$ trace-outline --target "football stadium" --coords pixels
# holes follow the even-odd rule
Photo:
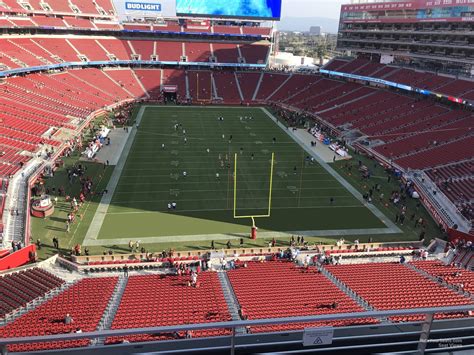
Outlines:
[[[260,0],[0,0],[0,354],[250,354],[254,353],[311,354],[471,354],[474,347],[474,0],[348,0],[342,4],[316,1],[305,10],[304,1]],[[339,14],[337,35],[286,31],[284,20],[296,11],[316,16],[330,5]],[[317,55],[320,50],[334,38],[336,47]],[[290,47],[287,38],[298,38]]]

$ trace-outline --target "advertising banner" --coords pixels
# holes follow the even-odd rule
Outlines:
[[[128,17],[137,17],[135,18],[144,17],[176,17],[176,0],[113,0],[117,12],[120,20],[124,20]]]

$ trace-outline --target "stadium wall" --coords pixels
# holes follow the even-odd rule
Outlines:
[[[8,270],[19,267],[28,263],[32,261],[32,256],[36,254],[36,244],[31,244],[5,257],[0,259],[0,271]]]

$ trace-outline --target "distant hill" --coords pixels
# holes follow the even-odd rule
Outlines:
[[[316,17],[285,17],[278,23],[277,28],[282,31],[294,31],[307,32],[311,26],[321,26],[324,33],[337,33],[339,24],[339,20],[335,19]]]

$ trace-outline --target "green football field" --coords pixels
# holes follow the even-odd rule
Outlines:
[[[147,238],[168,238],[169,243],[182,237],[213,239],[213,235],[234,236],[250,232],[251,218],[234,219],[234,209],[238,216],[267,215],[269,205],[271,160],[274,153],[271,205],[271,215],[267,218],[257,218],[256,222],[260,232],[306,232],[309,236],[311,231],[385,228],[384,224],[319,164],[308,161],[306,152],[260,108],[230,108],[166,107],[147,107],[144,112],[136,135],[128,155],[122,158],[126,161],[96,239],[141,239],[144,243]],[[236,188],[234,192],[234,157],[237,153]],[[177,208],[168,212],[167,204],[176,202]],[[223,117],[223,121],[218,120],[219,115]]]

